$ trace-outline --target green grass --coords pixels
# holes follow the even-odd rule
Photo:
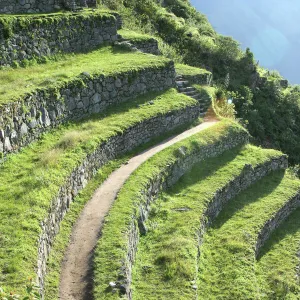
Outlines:
[[[300,190],[300,181],[290,175],[288,171],[277,171],[267,176],[232,200],[226,208],[221,213],[216,221],[206,234],[204,243],[201,249],[201,253],[199,267],[199,279],[198,294],[200,299],[212,298],[215,299],[260,299],[264,297],[259,286],[255,273],[256,264],[255,248],[259,232],[267,221],[289,200],[297,194]],[[274,268],[270,264],[268,268]]]
[[[79,75],[83,72],[86,72],[92,76],[90,77],[102,75],[116,75],[127,72],[140,70],[146,68],[156,68],[165,66],[169,61],[168,59],[145,54],[138,52],[129,52],[116,47],[107,46],[86,54],[66,54],[62,60],[48,62],[47,64],[37,65],[25,68],[10,69],[0,70],[0,105],[17,99],[26,93],[32,92],[38,89],[61,87],[73,80],[80,79]]]
[[[36,255],[36,242],[41,230],[40,223],[47,214],[51,200],[58,192],[61,185],[77,165],[101,143],[133,126],[138,124],[144,120],[189,106],[194,106],[196,101],[188,97],[184,97],[172,89],[164,92],[147,95],[106,111],[106,113],[88,120],[63,126],[54,131],[44,135],[40,141],[32,144],[19,153],[11,156],[0,166],[0,233],[0,285],[7,290],[15,290],[21,292],[24,280],[29,276],[35,277]]]
[[[51,300],[58,299],[59,285],[61,264],[66,250],[68,246],[73,226],[85,205],[91,198],[95,190],[108,178],[111,173],[136,154],[140,153],[144,150],[149,148],[170,137],[180,133],[197,124],[199,124],[199,120],[194,121],[196,122],[182,126],[159,137],[154,139],[147,143],[138,147],[131,152],[121,158],[111,161],[98,171],[96,175],[80,193],[74,200],[67,214],[61,224],[61,228],[54,241],[47,266],[47,273],[45,283],[45,300]]]
[[[122,29],[117,32],[124,38],[138,43],[141,42],[145,42],[149,41],[149,40],[154,38],[155,40],[155,37],[153,37],[150,35],[139,33],[136,32],[131,30],[126,29]]]
[[[299,262],[300,240],[300,209],[297,209],[272,235],[269,240],[263,248],[260,256],[256,265],[256,274],[262,296],[262,299],[299,299],[300,295],[299,278]]]
[[[177,64],[175,65],[176,73],[185,76],[185,75],[189,76],[204,75],[209,75],[212,73],[204,69],[194,67],[187,65],[181,64]]]
[[[133,218],[136,218],[138,213],[137,208],[140,201],[140,193],[147,184],[147,183],[168,166],[173,164],[179,159],[178,154],[178,148],[184,145],[186,154],[187,155],[196,151],[201,151],[202,146],[221,143],[230,136],[245,134],[245,131],[238,125],[228,120],[224,120],[207,130],[195,135],[164,150],[150,159],[134,172],[121,190],[106,220],[105,225],[102,231],[102,235],[98,243],[95,253],[94,270],[95,280],[94,295],[94,299],[117,299],[119,296],[108,291],[108,283],[117,279],[122,266],[122,261],[126,255],[127,251],[128,237],[128,230]]]
[[[196,292],[192,287],[196,280],[197,276],[198,240],[197,234],[205,218],[204,213],[217,191],[232,181],[243,172],[245,164],[250,164],[254,166],[262,164],[274,157],[282,156],[282,153],[272,150],[264,150],[248,145],[243,147],[238,147],[224,153],[218,157],[209,159],[202,163],[195,165],[191,171],[185,174],[175,186],[166,192],[152,205],[150,217],[146,225],[149,229],[148,233],[141,237],[133,274],[133,299],[196,299]]]
[[[27,14],[29,13],[23,14],[0,14],[0,18],[22,18],[31,20],[43,18],[60,17],[67,18],[65,17],[72,16],[94,16],[99,14],[103,14],[103,16],[111,15],[112,10],[111,10],[103,8],[97,10],[93,9],[85,9],[78,11],[80,12],[62,11],[47,13],[33,13]]]

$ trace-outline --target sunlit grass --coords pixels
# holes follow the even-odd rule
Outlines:
[[[51,88],[63,85],[67,82],[78,77],[83,72],[87,73],[93,77],[100,74],[109,75],[138,70],[148,67],[154,68],[164,66],[168,61],[167,59],[137,52],[129,52],[116,47],[108,46],[87,54],[70,54],[64,55],[62,59],[57,61],[50,61],[45,64],[36,65],[25,68],[10,69],[0,70],[0,105],[18,98],[26,93],[39,89]]]
[[[204,162],[195,165],[191,171],[185,174],[175,186],[163,194],[152,206],[152,213],[146,225],[149,230],[147,234],[141,237],[141,241],[139,245],[133,276],[133,299],[193,299],[197,296],[193,287],[196,283],[197,274],[198,244],[197,234],[205,217],[204,212],[216,193],[243,172],[245,164],[250,164],[254,167],[268,161],[272,158],[281,156],[281,153],[273,150],[265,150],[248,145],[243,148],[239,147],[230,150],[215,158],[208,159]],[[221,248],[222,243],[218,242]],[[206,299],[202,297],[198,299]]]
[[[103,114],[85,121],[61,126],[55,131],[45,134],[41,140],[32,144],[17,154],[11,155],[0,167],[0,254],[0,285],[9,291],[14,290],[22,292],[24,281],[30,276],[35,278],[36,259],[37,253],[36,242],[41,230],[40,223],[48,213],[50,202],[57,193],[67,177],[71,174],[74,168],[80,164],[86,156],[102,143],[147,119],[196,105],[196,101],[178,93],[173,89],[163,92],[150,94],[128,102],[108,110]]]

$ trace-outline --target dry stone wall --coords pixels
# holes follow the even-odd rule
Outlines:
[[[149,215],[151,203],[156,200],[161,191],[174,185],[182,175],[188,171],[195,164],[209,157],[215,157],[219,155],[223,152],[247,141],[247,137],[242,135],[238,137],[232,137],[218,144],[213,144],[203,147],[199,152],[183,158],[170,165],[153,179],[149,183],[140,193],[141,201],[138,218],[134,216],[128,236],[128,250],[123,269],[122,280],[117,281],[117,286],[122,294],[126,294],[128,299],[132,299],[132,292],[130,287],[131,281],[131,271],[138,245],[140,234],[144,234],[148,231],[144,224]],[[221,211],[224,205],[231,199],[251,185],[273,171],[280,169],[286,169],[288,166],[288,159],[286,155],[272,158],[266,162],[257,166],[245,165],[239,176],[220,188],[215,194],[209,205],[204,213],[203,222],[198,234],[199,244],[199,248],[203,240],[203,235],[208,227]],[[286,216],[291,207],[295,208],[299,203],[300,196],[296,196],[294,201],[285,207],[279,215],[280,217],[274,216],[274,225],[278,219]]]
[[[159,55],[161,54],[158,46],[158,42],[157,40],[153,38],[149,38],[148,40],[138,41],[131,40],[129,41],[133,48],[135,48],[144,53],[147,53],[155,55]]]
[[[248,136],[242,133],[238,136],[234,136],[227,138],[220,142],[202,147],[199,151],[188,156],[184,156],[184,148],[177,149],[183,156],[172,164],[169,165],[153,178],[149,182],[140,192],[139,196],[141,204],[139,210],[138,215],[134,216],[128,233],[128,250],[120,276],[121,279],[116,279],[117,287],[121,294],[126,294],[128,299],[132,299],[132,292],[130,287],[131,281],[131,271],[138,245],[140,234],[146,234],[147,230],[145,223],[149,215],[151,203],[156,200],[160,192],[174,185],[183,174],[190,170],[194,164],[204,160],[209,157],[216,157],[227,150],[247,142]],[[221,211],[224,205],[231,199],[251,185],[273,171],[280,169],[286,169],[288,166],[288,159],[286,155],[276,157],[272,158],[264,163],[256,166],[246,165],[239,175],[233,180],[229,182],[218,190],[211,201],[204,214],[203,222],[199,231],[199,247],[203,239],[203,235],[206,229],[210,224],[218,215]],[[293,203],[288,205],[289,208],[294,207],[299,204],[299,195]],[[286,215],[286,213],[283,213],[279,216]],[[287,208],[282,211],[286,212]]]
[[[153,91],[161,91],[175,86],[175,71],[173,62],[169,62],[160,67],[147,68],[136,71],[125,72],[111,76],[83,74],[78,78],[56,89],[40,90],[24,96],[24,98],[0,107],[0,154],[6,154],[17,150],[35,140],[43,133],[52,128],[62,123],[69,121],[78,120],[88,116],[102,112],[110,106],[122,103],[140,95]]]
[[[122,154],[128,152],[138,146],[147,142],[152,138],[174,129],[179,126],[189,123],[198,118],[200,111],[200,105],[185,108],[178,111],[171,111],[165,115],[161,115],[144,121],[111,138],[106,142],[102,144],[79,165],[67,179],[60,189],[57,196],[53,201],[48,213],[48,217],[41,223],[42,231],[38,243],[38,265],[37,272],[39,284],[43,292],[44,280],[46,272],[46,264],[54,238],[59,230],[60,223],[62,220],[75,196],[85,187],[88,182],[104,164]]]
[[[277,212],[273,217],[266,222],[264,226],[260,231],[258,235],[255,251],[256,255],[256,257],[258,256],[262,247],[269,238],[272,233],[286,220],[293,211],[300,207],[300,192],[294,196],[286,201],[286,202]]]
[[[32,59],[37,59],[61,53],[81,52],[91,50],[96,48],[105,42],[112,43],[118,39],[117,32],[117,21],[114,15],[97,13],[71,14],[63,14],[43,16],[0,17],[0,66],[9,66],[19,64],[23,64]]]
[[[131,271],[138,245],[140,234],[145,234],[147,230],[145,223],[149,215],[151,203],[156,200],[159,193],[164,190],[174,185],[178,181],[181,176],[191,169],[193,165],[202,161],[210,157],[216,157],[220,155],[225,151],[248,142],[249,136],[245,131],[242,131],[238,134],[229,136],[225,136],[217,142],[202,146],[189,155],[185,155],[185,147],[178,148],[179,155],[176,161],[172,162],[163,169],[153,178],[149,179],[148,184],[144,186],[137,197],[139,197],[140,206],[135,215],[132,216],[132,222],[128,229],[127,234],[128,238],[127,255],[124,259],[122,270],[120,270],[120,276],[115,281],[117,285],[117,288],[121,294],[126,294],[128,299],[132,299],[131,282]]]
[[[29,13],[52,12],[57,10],[66,9],[73,9],[73,1],[69,0],[0,0],[0,13],[8,14]],[[96,0],[75,0],[76,7],[96,7]]]

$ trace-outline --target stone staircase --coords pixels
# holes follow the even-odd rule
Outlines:
[[[200,103],[200,117],[205,117],[208,111],[211,104],[211,99],[202,96],[199,90],[192,86],[191,85],[189,81],[185,79],[186,78],[182,75],[177,75],[175,80],[176,84],[176,86],[179,92],[196,100]]]

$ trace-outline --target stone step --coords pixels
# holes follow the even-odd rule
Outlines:
[[[183,81],[176,81],[176,85],[180,87],[185,87],[190,83],[187,81],[181,80]]]
[[[183,87],[179,87],[178,89],[180,93],[186,92],[187,90],[187,89]]]
[[[183,94],[184,94],[191,97],[194,96],[199,96],[199,93],[196,91],[191,91],[189,92],[183,92]]]
[[[193,87],[186,87],[186,89],[188,92],[191,91],[198,91]]]

